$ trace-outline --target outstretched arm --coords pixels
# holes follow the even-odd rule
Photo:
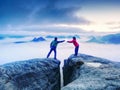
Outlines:
[[[73,39],[72,41],[66,41],[69,43],[73,43]]]
[[[58,43],[61,43],[65,41],[66,40],[61,40],[63,41],[58,41]]]

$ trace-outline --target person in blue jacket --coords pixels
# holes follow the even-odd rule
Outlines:
[[[57,54],[57,51],[56,50],[58,43],[61,43],[65,41],[66,40],[58,41],[57,38],[56,36],[54,39],[50,44],[50,50],[47,56],[48,59],[52,51],[54,51],[54,59],[58,59],[56,58]]]

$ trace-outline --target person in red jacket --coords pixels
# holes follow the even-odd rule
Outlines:
[[[69,41],[66,42],[71,43],[73,43],[75,47],[75,54],[73,55],[77,56],[78,55],[79,45],[77,41],[76,42],[76,37],[73,37],[73,40]]]

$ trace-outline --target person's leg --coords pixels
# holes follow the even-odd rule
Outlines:
[[[75,56],[79,55],[78,54],[79,46],[75,47]]]
[[[55,57],[57,56],[56,47],[54,50],[54,59],[58,59]]]
[[[51,48],[47,56],[47,59],[49,57],[53,49]]]

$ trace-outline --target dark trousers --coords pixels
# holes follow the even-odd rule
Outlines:
[[[56,49],[57,48],[52,47],[49,52],[47,56],[47,59],[49,57],[52,51],[54,51],[54,59],[56,59],[56,54],[57,56]]]
[[[75,47],[75,56],[79,55],[78,54],[79,46]]]

